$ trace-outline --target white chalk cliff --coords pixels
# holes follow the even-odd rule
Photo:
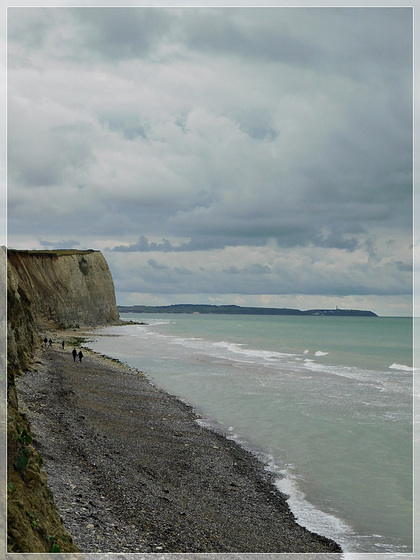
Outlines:
[[[14,285],[17,297],[24,297],[28,299],[34,315],[39,319],[50,321],[61,327],[90,326],[117,323],[119,318],[116,302],[113,280],[106,260],[99,251],[62,250],[58,251],[26,251],[8,250],[7,256],[8,266],[8,283]]]

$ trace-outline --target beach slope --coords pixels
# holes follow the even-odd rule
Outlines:
[[[140,552],[225,553],[229,552],[256,553],[301,552],[321,553],[340,552],[339,546],[324,537],[311,533],[297,524],[283,496],[276,490],[263,466],[256,458],[222,435],[200,426],[195,412],[187,405],[153,385],[141,373],[85,349],[83,361],[73,361],[69,345],[63,351],[56,338],[53,346],[40,349],[36,358],[36,371],[27,372],[17,380],[19,400],[31,423],[35,446],[43,456],[50,486],[63,521],[83,552]]]

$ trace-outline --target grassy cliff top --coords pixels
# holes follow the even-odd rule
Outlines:
[[[43,250],[27,250],[7,249],[7,253],[14,253],[31,255],[35,255],[37,256],[42,255],[55,256],[89,254],[95,252],[99,252],[92,249],[85,250],[71,249],[65,249]]]

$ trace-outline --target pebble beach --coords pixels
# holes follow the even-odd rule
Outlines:
[[[40,349],[35,358],[35,370],[26,372],[16,380],[20,408],[27,414],[32,427],[34,445],[43,457],[49,485],[64,523],[83,553],[341,553],[337,544],[298,525],[286,502],[286,497],[276,490],[270,475],[258,459],[222,434],[200,425],[198,414],[190,406],[155,386],[139,371],[83,348],[84,359],[73,361],[72,348],[62,334],[51,333],[53,344]]]

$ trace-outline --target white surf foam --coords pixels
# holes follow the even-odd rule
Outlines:
[[[345,551],[350,551],[351,547],[350,543],[351,537],[354,533],[351,527],[342,520],[333,514],[322,511],[306,500],[305,494],[300,489],[295,477],[285,470],[283,470],[275,481],[275,485],[279,491],[288,496],[287,503],[294,514],[298,523],[311,531],[325,536],[340,544]]]
[[[418,370],[418,368],[415,368],[408,366],[396,363],[393,363],[390,367],[389,365],[389,369],[393,369],[401,371],[405,371],[412,372]]]

